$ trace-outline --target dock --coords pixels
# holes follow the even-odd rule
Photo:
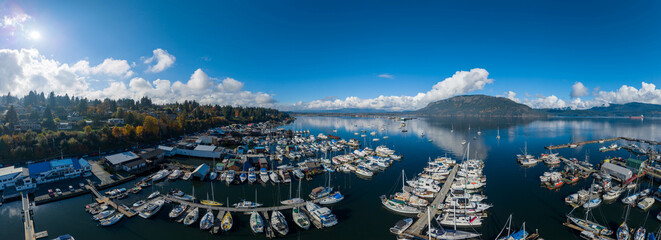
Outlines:
[[[559,159],[565,164],[569,166],[575,167],[589,175],[590,174],[591,174],[597,171],[596,170],[592,168],[589,168],[580,164],[574,162],[564,157],[560,156],[559,155]]]
[[[661,143],[660,142],[648,140],[631,138],[627,137],[616,137],[614,138],[609,138],[593,140],[580,142],[571,143],[558,145],[554,145],[546,146],[545,149],[549,150],[553,150],[565,148],[573,148],[584,145],[589,144],[597,143],[601,143],[613,141],[624,140],[632,142],[639,142],[646,143],[652,145],[660,145]]]
[[[156,198],[155,199],[161,198],[167,200],[168,202],[188,205],[188,206],[193,208],[197,207],[203,209],[210,209],[215,211],[234,212],[245,213],[249,213],[254,211],[261,212],[269,212],[279,210],[285,210],[292,209],[296,207],[300,207],[304,208],[307,202],[306,202],[290,205],[283,205],[267,207],[249,208],[241,208],[222,206],[213,206],[190,202],[164,195]],[[315,199],[308,202],[317,203],[323,199]]]
[[[584,229],[580,227],[569,222],[564,222],[563,225],[572,229],[581,232],[579,231],[584,231]],[[607,236],[599,235],[599,239],[610,240],[616,240]]]
[[[22,203],[22,208],[24,225],[25,239],[28,240],[36,240],[36,236],[34,228],[34,223],[32,217],[31,203],[28,196],[27,192],[23,191],[22,193],[21,191]]]
[[[106,204],[112,207],[118,211],[119,212],[123,214],[127,217],[130,218],[136,215],[136,214],[137,213],[128,211],[120,207],[109,198],[99,193],[97,189],[95,188],[93,184],[89,184],[85,185],[85,188],[89,190],[96,197],[96,201],[100,204]]]
[[[428,215],[426,211],[424,211],[418,215],[419,217],[417,221],[410,227],[405,231],[405,235],[406,234],[419,237],[425,239],[427,238],[426,233],[423,233],[428,221],[428,218],[433,218],[437,215],[438,211],[442,209],[444,205],[442,204],[450,190],[453,183],[458,170],[459,170],[459,166],[455,166],[451,171],[446,180],[441,190],[436,196],[430,205],[432,207],[430,210],[431,215]]]

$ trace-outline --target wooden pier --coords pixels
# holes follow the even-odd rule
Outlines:
[[[446,180],[441,190],[436,196],[430,205],[432,208],[430,209],[431,215],[428,215],[426,210],[418,215],[419,217],[417,221],[410,227],[405,232],[405,234],[418,237],[425,239],[427,238],[423,232],[428,221],[428,218],[433,218],[437,215],[438,211],[442,209],[444,205],[443,202],[448,194],[453,183],[458,170],[460,166],[455,166],[451,171]]]
[[[109,198],[99,193],[97,189],[95,188],[93,184],[89,184],[84,186],[86,187],[85,188],[89,190],[96,197],[96,201],[100,204],[106,204],[114,208],[119,212],[123,214],[127,217],[130,218],[136,215],[136,213],[134,212],[128,211],[120,207]]]
[[[580,232],[584,231],[584,229],[580,227],[569,222],[564,222],[563,225],[572,229]],[[599,239],[610,240],[615,240],[615,239],[608,237],[609,236],[598,235]]]

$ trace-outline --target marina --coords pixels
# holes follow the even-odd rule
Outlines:
[[[371,122],[375,126],[385,126],[386,131],[376,134],[388,148],[394,150],[403,160],[393,161],[389,167],[377,169],[375,161],[373,177],[366,178],[350,171],[345,173],[342,166],[350,165],[371,167],[363,163],[367,157],[346,157],[350,150],[342,150],[328,157],[330,164],[322,170],[301,178],[301,195],[305,196],[316,188],[329,185],[342,193],[344,200],[329,206],[330,211],[337,216],[337,224],[325,228],[305,206],[309,203],[320,204],[323,198],[305,200],[285,205],[280,202],[297,196],[299,180],[293,171],[300,168],[296,163],[305,161],[275,163],[276,167],[266,170],[267,174],[276,173],[281,183],[275,183],[270,179],[265,183],[258,181],[254,183],[240,181],[239,175],[250,171],[234,170],[235,181],[228,185],[225,180],[165,179],[155,182],[135,193],[130,193],[131,189],[140,184],[146,176],[140,176],[104,190],[107,194],[123,188],[129,192],[127,198],[109,197],[94,188],[99,183],[88,185],[84,189],[88,194],[63,200],[42,204],[35,207],[35,222],[44,229],[57,235],[75,231],[60,227],[46,216],[47,212],[56,210],[48,207],[54,204],[83,206],[92,203],[104,204],[122,215],[123,219],[118,217],[110,226],[102,227],[90,220],[91,215],[84,213],[85,222],[93,223],[80,236],[85,236],[85,232],[103,232],[116,229],[121,236],[124,229],[143,229],[166,228],[169,235],[214,236],[214,232],[222,238],[239,239],[251,236],[283,238],[271,225],[272,212],[280,211],[286,219],[289,231],[284,238],[299,236],[313,238],[322,236],[316,231],[324,231],[324,235],[341,236],[354,225],[372,218],[375,213],[380,218],[377,222],[381,227],[370,228],[366,234],[379,236],[383,238],[395,238],[388,230],[403,217],[379,205],[378,195],[383,195],[394,181],[401,185],[402,180],[401,170],[405,170],[408,175],[420,173],[413,177],[406,177],[405,184],[416,178],[425,177],[439,177],[431,173],[436,165],[430,163],[445,161],[450,164],[456,159],[456,166],[447,169],[447,176],[441,178],[438,190],[428,202],[429,212],[422,206],[419,213],[412,216],[411,224],[399,235],[413,239],[426,239],[430,221],[434,228],[433,234],[438,234],[437,229],[453,230],[452,220],[446,225],[439,224],[463,209],[454,209],[458,201],[451,194],[455,184],[457,189],[470,187],[456,184],[466,176],[473,176],[471,168],[459,169],[467,153],[483,162],[485,175],[489,175],[490,187],[483,186],[470,199],[477,201],[488,196],[489,204],[481,203],[486,209],[474,214],[480,218],[480,225],[469,228],[457,226],[458,230],[488,238],[496,236],[502,228],[507,215],[512,214],[516,217],[513,226],[525,221],[529,239],[541,238],[554,239],[553,235],[571,237],[577,236],[579,232],[572,232],[579,226],[563,221],[541,221],[530,216],[513,206],[542,214],[550,214],[532,204],[523,204],[500,193],[503,189],[498,187],[504,180],[521,182],[514,189],[528,186],[532,196],[546,196],[547,202],[556,209],[563,209],[557,216],[561,218],[572,209],[560,199],[581,189],[589,189],[592,182],[591,176],[598,172],[601,161],[608,158],[597,155],[611,153],[626,153],[626,149],[605,152],[591,151],[590,157],[591,167],[573,159],[581,159],[582,151],[577,153],[559,152],[560,165],[572,168],[590,177],[549,191],[546,187],[540,189],[538,178],[546,171],[556,171],[552,165],[547,166],[541,161],[534,166],[522,167],[515,161],[518,148],[523,146],[523,140],[513,143],[509,154],[503,154],[504,163],[495,162],[485,149],[486,144],[501,144],[511,136],[503,135],[504,126],[500,128],[500,141],[486,127],[482,127],[482,136],[463,145],[461,140],[466,132],[461,132],[458,124],[454,124],[454,133],[448,129],[438,128],[434,131],[425,131],[426,135],[415,134],[415,126],[424,126],[429,129],[428,123],[425,119],[408,120],[407,125],[413,131],[408,133],[388,133],[390,119],[332,118],[302,118],[306,125],[296,123],[287,127],[293,129],[312,128],[309,135],[317,135],[314,131],[324,132],[323,126],[310,121],[321,119],[347,121],[346,129],[335,134],[353,137],[353,122],[359,121]],[[605,202],[594,209],[599,218],[617,219],[622,212],[622,204]],[[164,165],[172,173],[179,168],[183,173],[195,170],[200,163],[213,163],[205,161],[196,161],[192,165],[179,160]],[[312,228],[305,230],[296,225],[291,213],[294,208],[300,209],[309,219]],[[248,224],[252,212],[258,212],[264,223],[263,233],[255,235]],[[163,200],[162,209],[145,221],[134,217],[151,205]],[[651,215],[660,210],[655,202],[646,210],[632,211],[629,218],[634,220],[633,225],[649,211]],[[529,154],[538,156],[548,144],[527,139]],[[448,142],[440,139],[453,134],[462,134],[455,137],[456,144],[433,152],[424,150]],[[213,225],[206,231],[200,231],[200,221],[209,210],[213,212]],[[180,216],[170,221],[164,220],[170,211],[183,203],[187,206]],[[196,202],[190,202],[169,194],[175,188],[197,198]],[[227,213],[231,213],[234,223],[229,231],[222,231],[220,225]],[[184,225],[184,216],[199,208],[199,215],[194,224]],[[247,200],[265,205],[255,208],[236,207],[232,205]],[[284,174],[278,166],[287,166],[292,183],[283,183]],[[217,206],[199,203],[204,199],[222,199]],[[516,175],[508,176],[500,171],[494,171],[504,166]],[[609,160],[617,166],[627,166],[626,160]],[[13,204],[9,202],[0,207],[0,211],[11,208]],[[230,171],[216,169],[217,178]],[[364,147],[360,146],[355,153],[351,150],[351,154],[362,154]],[[142,200],[146,200],[126,210],[122,205],[130,206]],[[161,192],[155,198],[147,199],[156,192]],[[358,211],[363,208],[372,209],[367,212]],[[368,149],[373,141],[366,141]],[[651,216],[648,225],[654,222]],[[648,231],[654,231],[653,227],[648,227]],[[388,134],[387,140],[381,136]],[[599,148],[598,140],[594,147]],[[320,168],[324,161],[319,160]],[[433,138],[432,143],[426,138]]]

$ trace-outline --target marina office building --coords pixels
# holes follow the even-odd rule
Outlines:
[[[66,179],[91,176],[91,165],[84,159],[67,158],[69,159],[57,159],[49,161],[34,163],[28,165],[29,174],[35,183],[39,184],[52,182]]]

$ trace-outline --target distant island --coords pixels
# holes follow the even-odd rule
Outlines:
[[[661,117],[661,105],[634,102],[625,104],[613,104],[582,110],[573,110],[568,108],[562,109],[534,109],[524,104],[518,103],[507,98],[484,95],[461,95],[430,103],[423,108],[412,111],[395,112],[375,109],[361,109],[347,108],[343,109],[296,112],[290,113],[296,115],[361,116],[369,115],[384,116],[394,116],[405,115],[409,116],[464,117],[507,117],[530,118],[541,118],[562,116],[591,117],[628,117],[632,116]]]

